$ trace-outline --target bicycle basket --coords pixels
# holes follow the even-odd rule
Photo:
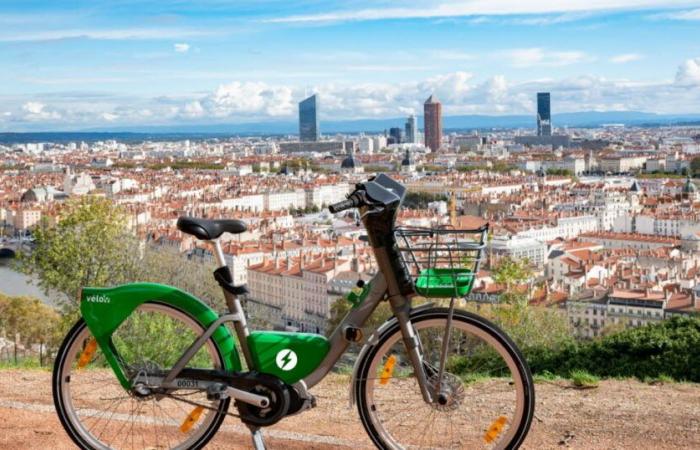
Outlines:
[[[485,247],[485,238],[488,231],[488,224],[478,229],[470,230],[461,230],[445,227],[432,228],[402,227],[395,229],[399,249],[410,272],[417,292],[424,297],[435,298],[464,297],[469,293],[473,285]]]

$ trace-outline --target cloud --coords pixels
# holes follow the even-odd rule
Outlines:
[[[540,48],[523,48],[521,49],[514,49],[500,52],[500,56],[506,59],[513,67],[520,68],[539,66],[563,66],[591,61],[594,59],[584,52],[578,51],[550,51]]]
[[[174,51],[180,53],[187,53],[190,49],[190,45],[186,43],[175,43],[174,46]]]
[[[552,92],[553,108],[556,112],[622,110],[667,113],[695,113],[700,100],[700,58],[686,60],[677,68],[675,80],[650,82],[590,76],[575,76],[558,79],[519,81],[499,75],[483,79],[471,72],[456,71],[407,82],[376,82],[355,84],[330,82],[315,85],[235,81],[224,83],[209,92],[150,98],[131,96],[80,97],[70,92],[63,98],[56,92],[23,101],[15,97],[6,97],[3,101],[4,109],[12,113],[4,123],[12,123],[15,128],[79,128],[115,123],[126,125],[197,123],[237,123],[267,121],[297,121],[297,103],[309,93],[319,93],[321,120],[399,117],[422,112],[425,99],[434,93],[442,103],[444,115],[473,114],[532,114],[535,108],[535,94],[540,91]],[[12,101],[20,102],[13,107]]]
[[[72,39],[115,40],[155,40],[174,39],[187,37],[208,36],[220,34],[221,33],[214,30],[207,30],[172,28],[124,28],[120,29],[72,29],[37,31],[16,31],[0,33],[0,42],[39,42]]]
[[[696,21],[700,20],[700,9],[694,9],[692,10],[688,10],[676,12],[657,14],[651,17],[658,19],[666,19],[688,21]]]
[[[678,2],[671,0],[568,0],[564,2],[554,2],[547,0],[534,0],[525,2],[521,0],[476,0],[470,1],[456,0],[442,2],[428,6],[411,8],[396,6],[389,6],[382,8],[358,8],[313,14],[275,17],[263,21],[274,23],[299,23],[355,21],[441,18],[456,17],[502,15],[523,15],[577,13],[603,11],[673,8],[678,8]],[[684,6],[700,4],[698,1],[685,1]]]
[[[677,84],[681,86],[700,86],[700,57],[695,59],[688,59],[678,68],[675,79]]]
[[[29,121],[46,120],[56,120],[61,119],[61,114],[56,111],[47,109],[46,105],[40,102],[34,101],[30,101],[22,104],[22,110],[25,112],[24,119]]]
[[[617,64],[623,64],[636,61],[643,59],[643,55],[636,53],[626,53],[624,54],[616,55],[610,58],[610,62]]]

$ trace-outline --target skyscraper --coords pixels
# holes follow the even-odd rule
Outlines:
[[[415,115],[409,116],[405,125],[405,142],[410,143],[417,143],[417,120]]]
[[[394,144],[399,144],[403,142],[402,130],[398,127],[391,127],[389,131],[389,138],[392,142]]]
[[[320,133],[318,114],[319,104],[317,95],[313,95],[299,103],[299,131],[300,141],[318,141]]]
[[[441,145],[442,135],[441,103],[437,100],[435,96],[431,95],[424,103],[424,117],[425,141],[425,145],[433,151],[438,151]]]
[[[537,136],[552,136],[551,111],[551,101],[549,92],[537,93]]]

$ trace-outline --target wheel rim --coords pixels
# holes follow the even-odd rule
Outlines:
[[[98,348],[85,367],[79,368],[80,358],[85,352],[85,346],[93,338],[85,325],[76,335],[67,350],[60,370],[59,391],[65,417],[81,440],[92,448],[101,449],[165,448],[180,449],[193,448],[215,423],[223,405],[220,401],[207,401],[205,393],[193,391],[178,391],[176,397],[201,404],[214,409],[204,409],[194,421],[192,427],[184,432],[179,429],[196,407],[170,397],[157,398],[153,396],[138,398],[123,389],[111,369],[106,365],[104,356]],[[128,355],[122,361],[138,371],[140,363],[145,368],[151,368],[160,361],[166,363],[185,351],[183,346],[188,345],[203,331],[202,327],[189,316],[168,306],[156,303],[148,303],[140,306],[114,334],[115,347]],[[157,318],[153,323],[160,324],[160,329],[154,329],[151,344],[157,340],[164,347],[171,345],[174,339],[179,345],[161,352],[158,344],[138,348],[138,339],[147,337],[138,333],[132,320],[141,320],[142,326],[144,318]],[[205,346],[194,356],[195,367],[219,369],[224,365],[211,339]],[[139,352],[141,348],[144,353],[152,353],[146,357]],[[130,329],[131,337],[125,333]]]
[[[479,448],[504,449],[515,437],[524,418],[526,389],[516,362],[505,347],[493,336],[481,328],[455,318],[452,324],[449,355],[453,355],[458,333],[472,340],[460,340],[459,349],[464,356],[469,349],[489,350],[492,355],[480,353],[480,358],[489,363],[487,374],[477,366],[475,352],[460,371],[461,396],[458,383],[450,379],[459,368],[457,360],[448,363],[444,379],[451,397],[448,401],[457,401],[457,407],[453,404],[444,407],[427,405],[423,400],[410,363],[406,355],[401,333],[397,330],[378,348],[367,372],[364,390],[368,418],[383,442],[391,448]],[[434,318],[413,322],[414,329],[421,339],[427,359],[436,367],[446,322],[446,318]],[[487,431],[491,431],[492,442],[485,441]],[[394,365],[387,363],[392,354],[395,359]],[[500,373],[496,362],[499,358],[502,363]],[[506,423],[501,425],[502,417],[506,417]]]

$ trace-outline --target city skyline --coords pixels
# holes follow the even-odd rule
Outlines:
[[[513,2],[419,1],[406,8],[395,2],[354,1],[352,10],[338,2],[241,1],[232,6],[216,0],[206,0],[193,5],[182,2],[109,1],[73,2],[70,7],[36,0],[4,2],[0,9],[0,53],[6,66],[0,77],[4,87],[0,100],[0,131],[66,130],[153,125],[294,121],[298,103],[312,91],[325,98],[320,120],[399,117],[422,112],[421,100],[434,92],[443,102],[444,115],[481,114],[493,115],[532,114],[536,107],[534,92],[557,92],[557,112],[594,111],[641,111],[668,114],[700,114],[700,49],[697,45],[700,1],[574,1],[552,7],[551,2]]]

